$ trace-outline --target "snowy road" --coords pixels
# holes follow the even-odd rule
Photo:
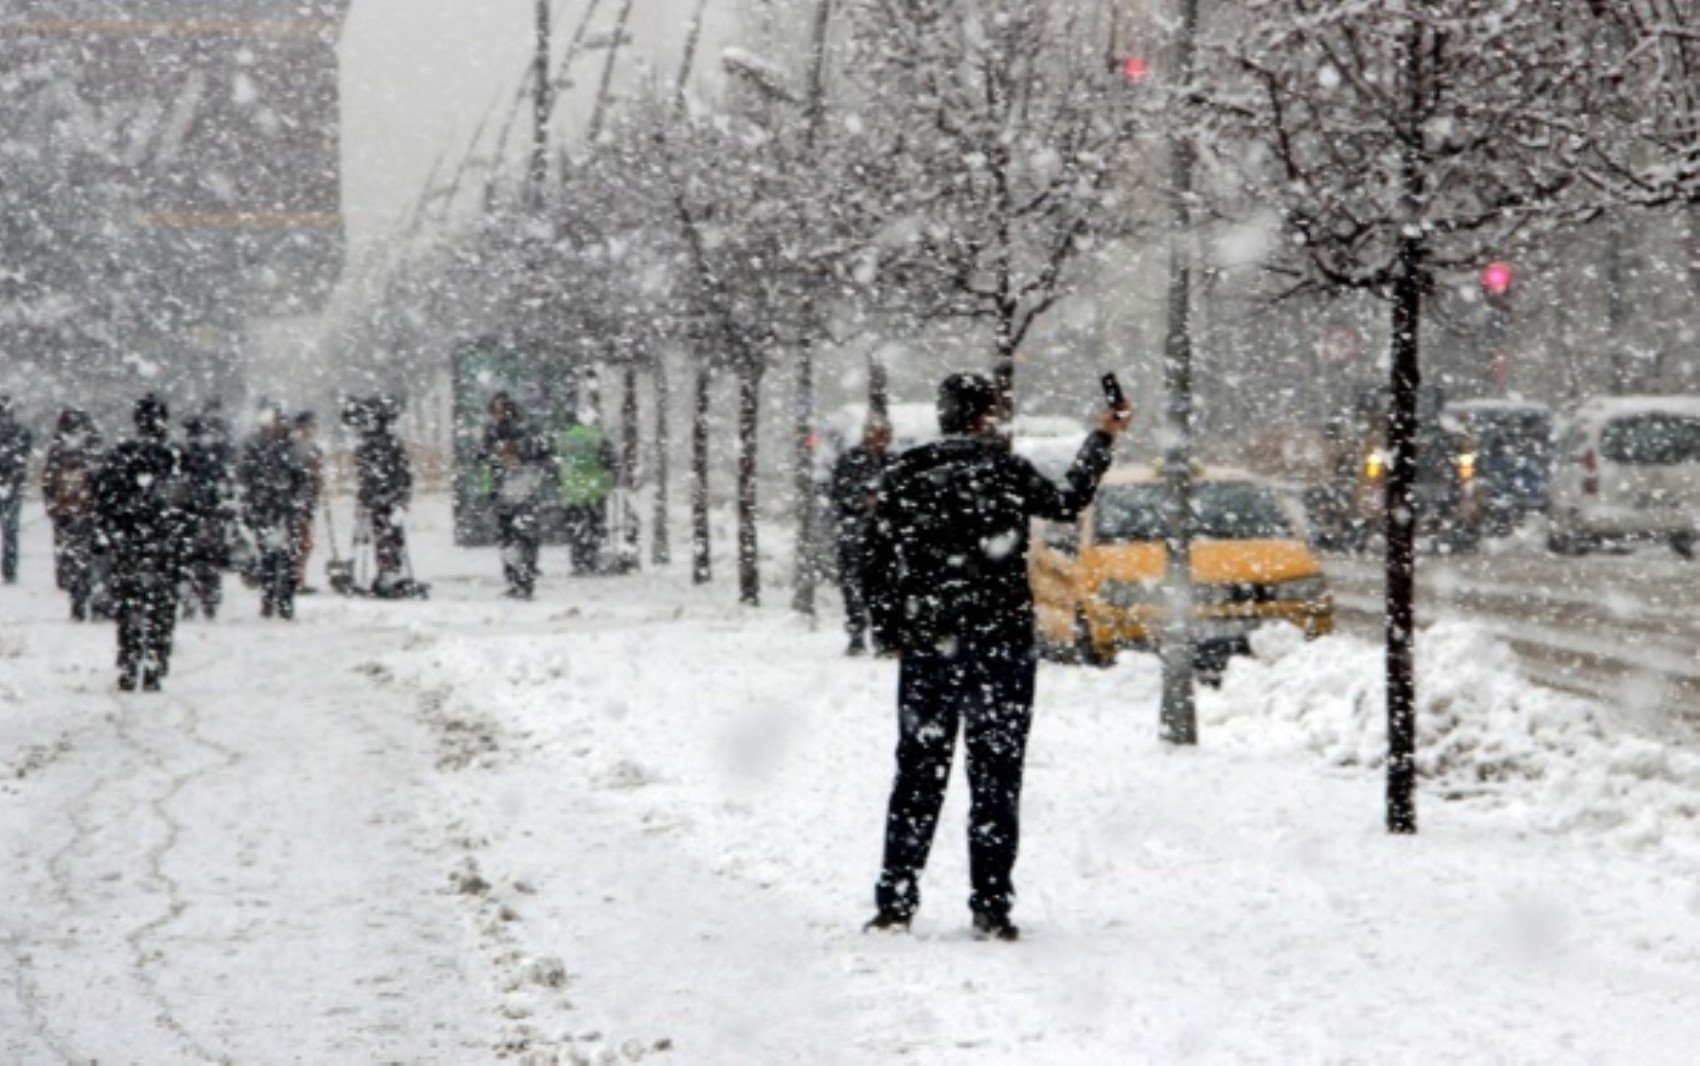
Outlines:
[[[450,549],[434,502],[414,538],[433,600],[399,605],[312,598],[295,626],[263,625],[246,591],[217,625],[189,624],[164,696],[120,696],[111,689],[111,630],[70,625],[46,584],[42,527],[31,526],[24,585],[0,590],[0,833],[10,880],[0,924],[0,1060],[10,1063],[652,1061],[676,1063],[1498,1061],[1688,1062],[1700,1040],[1700,764],[1649,746],[1626,749],[1593,730],[1591,706],[1527,686],[1500,660],[1451,687],[1429,677],[1453,718],[1436,724],[1419,838],[1384,836],[1372,733],[1361,732],[1375,649],[1345,637],[1235,665],[1221,691],[1203,696],[1203,746],[1175,752],[1155,743],[1156,668],[1137,656],[1113,670],[1044,669],[1027,785],[1018,946],[975,943],[967,934],[961,781],[953,785],[914,936],[863,936],[894,737],[892,663],[844,660],[831,627],[812,633],[783,610],[735,608],[730,584],[693,589],[679,572],[572,581],[551,549],[539,603],[499,600],[493,554]],[[1435,637],[1436,655],[1476,638],[1461,631]],[[1495,714],[1465,706],[1479,691]]]
[[[1570,558],[1550,554],[1533,542],[1499,544],[1499,551],[1454,558],[1425,557],[1419,561],[1419,618],[1456,617],[1478,622],[1516,648],[1530,672],[1542,682],[1609,702],[1638,733],[1700,745],[1700,564],[1680,559],[1664,548]],[[1380,631],[1383,587],[1380,560],[1336,557],[1326,563],[1336,589],[1341,621],[1352,632],[1373,636]]]

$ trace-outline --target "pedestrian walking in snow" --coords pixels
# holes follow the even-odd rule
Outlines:
[[[173,643],[185,532],[180,452],[168,439],[170,425],[167,405],[151,394],[136,403],[134,417],[137,435],[116,445],[106,457],[94,482],[98,540],[111,559],[111,582],[118,625],[118,684],[122,690],[157,690],[168,672]]]
[[[611,444],[591,416],[579,418],[556,435],[555,446],[559,497],[562,504],[573,574],[596,573],[601,567],[601,554],[608,524],[608,501],[614,486],[614,456]]]
[[[97,428],[84,410],[69,407],[60,413],[44,463],[42,485],[44,504],[53,529],[56,586],[70,597],[72,618],[78,622],[89,619],[95,583],[96,539],[95,481],[102,457],[102,441]]]
[[[369,524],[377,570],[371,592],[379,597],[412,595],[416,586],[406,571],[405,512],[411,499],[412,481],[410,461],[405,448],[393,428],[398,406],[392,399],[382,396],[356,402],[349,419],[360,434],[354,455],[357,478],[357,500]]]
[[[1126,426],[1126,411],[1106,411],[1098,430],[1088,435],[1061,489],[1011,450],[998,431],[996,387],[984,374],[956,374],[942,381],[937,400],[942,439],[904,452],[888,468],[876,503],[868,564],[884,586],[872,600],[876,637],[900,653],[897,765],[886,821],[884,856],[870,929],[906,929],[919,904],[919,878],[930,851],[959,729],[964,733],[970,797],[968,838],[972,887],[969,903],[976,935],[1012,941],[1020,934],[1009,918],[1015,894],[1012,878],[1019,840],[1019,804],[1036,669],[1033,600],[1027,573],[1028,526],[1033,517],[1070,522],[1089,504],[1110,461],[1113,439]]]
[[[869,527],[881,479],[891,460],[888,449],[892,438],[890,426],[882,420],[870,418],[866,426],[862,444],[846,451],[834,465],[830,489],[836,524],[840,584],[846,613],[846,627],[849,639],[847,654],[854,656],[867,653],[866,636],[869,624],[865,569]]]
[[[29,460],[33,444],[32,433],[18,421],[13,400],[8,396],[0,394],[0,578],[7,584],[15,583],[18,575],[20,519]]]
[[[262,593],[262,616],[293,620],[301,514],[310,478],[305,459],[295,444],[290,421],[275,407],[265,408],[259,429],[244,448],[237,467],[237,480],[241,488],[243,520],[253,534],[257,559],[256,570]]]
[[[185,532],[184,585],[181,596],[184,617],[193,618],[198,612],[213,620],[221,604],[223,570],[230,565],[230,529],[233,517],[230,501],[230,470],[228,464],[228,444],[217,427],[204,416],[193,416],[185,421],[183,453]]]
[[[532,599],[539,571],[540,511],[551,458],[548,446],[540,431],[504,391],[491,398],[481,449],[482,460],[489,471],[493,506],[497,517],[503,569],[510,597]]]

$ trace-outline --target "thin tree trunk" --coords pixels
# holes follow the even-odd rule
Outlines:
[[[620,478],[628,503],[621,517],[622,527],[620,531],[621,541],[622,563],[637,568],[641,556],[639,523],[633,506],[637,486],[640,451],[639,428],[638,371],[635,361],[628,361],[623,372],[623,390],[621,407],[622,435]]]
[[[805,337],[797,350],[797,380],[795,384],[794,465],[794,484],[797,523],[793,609],[812,619],[816,613],[816,590],[817,580],[815,528],[813,345],[809,337]]]
[[[658,354],[651,364],[654,392],[655,415],[654,436],[654,464],[655,476],[654,509],[652,521],[652,563],[660,567],[670,563],[670,550],[668,516],[669,451],[670,447],[670,397],[668,377],[664,358]]]
[[[757,490],[759,407],[759,393],[762,374],[761,363],[739,367],[738,435],[739,439],[737,499],[738,522],[738,554],[740,602],[751,607],[760,604],[760,583],[757,526]]]
[[[692,568],[693,584],[707,584],[712,578],[708,480],[708,452],[710,393],[712,371],[705,361],[697,369],[693,402],[691,503],[692,509]]]
[[[885,421],[889,420],[889,381],[888,370],[879,353],[880,349],[877,345],[868,355],[868,402],[870,418]]]
[[[1402,267],[1393,292],[1392,318],[1391,401],[1388,430],[1389,460],[1385,507],[1386,573],[1386,692],[1389,744],[1387,778],[1387,829],[1393,833],[1403,834],[1416,832],[1414,787],[1415,725],[1414,631],[1416,442],[1420,375],[1418,334],[1421,310],[1421,287],[1416,264],[1419,253],[1415,240],[1407,239],[1401,253]]]

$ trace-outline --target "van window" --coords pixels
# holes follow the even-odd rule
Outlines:
[[[1255,539],[1289,539],[1295,534],[1276,497],[1259,485],[1241,482],[1200,482],[1193,486],[1193,533],[1200,539],[1238,540]],[[1101,489],[1096,500],[1095,537],[1100,543],[1155,541],[1166,539],[1166,523],[1163,511],[1165,488],[1159,484],[1107,486]]]
[[[1635,465],[1668,465],[1682,463],[1700,462],[1700,419],[1660,413],[1650,413],[1613,419],[1601,432],[1601,453],[1604,458],[1614,462]]]

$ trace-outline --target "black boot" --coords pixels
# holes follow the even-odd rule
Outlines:
[[[995,916],[984,914],[975,914],[973,918],[973,929],[976,939],[1012,942],[1020,939],[1020,929],[1009,921],[1008,916]]]

